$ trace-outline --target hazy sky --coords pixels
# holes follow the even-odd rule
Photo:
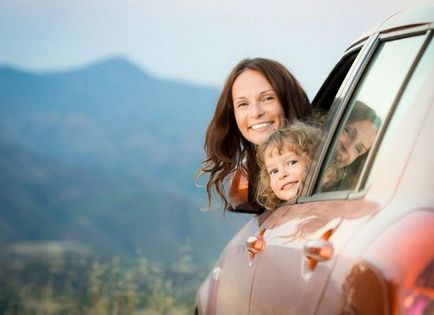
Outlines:
[[[153,0],[0,0],[0,64],[7,64],[38,71],[65,69],[90,63],[112,56],[124,56],[155,76],[177,79],[220,87],[231,68],[242,58],[260,56],[277,59],[286,65],[297,76],[311,97],[348,45],[362,33],[396,11],[421,3],[432,2],[427,0],[315,0]]]

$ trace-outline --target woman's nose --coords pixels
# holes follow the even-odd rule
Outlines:
[[[264,114],[264,110],[262,104],[258,101],[256,102],[254,102],[251,107],[251,112],[250,112],[252,117],[256,117],[254,118],[260,117]]]

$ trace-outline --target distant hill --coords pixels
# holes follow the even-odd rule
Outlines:
[[[116,253],[122,255],[134,255],[138,249],[153,260],[168,261],[175,259],[179,248],[186,244],[191,247],[194,259],[201,263],[210,263],[237,229],[248,217],[232,215],[224,221],[221,213],[203,213],[198,208],[205,203],[204,190],[194,187],[194,176],[203,155],[203,136],[219,93],[215,89],[153,78],[126,60],[115,58],[67,72],[36,74],[7,67],[0,68],[0,245],[5,246],[11,243],[29,241],[71,241],[101,253]]]
[[[218,95],[215,89],[153,78],[125,60],[117,58],[107,60],[79,69],[68,72],[56,73],[32,74],[6,67],[0,68],[0,124],[1,138],[21,144],[32,151],[73,164],[88,165],[95,165],[132,173],[143,173],[169,180],[165,184],[177,188],[185,188],[188,192],[194,190],[193,176],[203,156],[203,136]]]

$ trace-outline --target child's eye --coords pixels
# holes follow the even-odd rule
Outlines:
[[[269,172],[270,177],[272,175],[274,175],[278,173],[278,171],[275,167],[273,170],[272,168]]]
[[[291,166],[296,164],[299,162],[296,160],[288,160],[287,162],[288,166]]]

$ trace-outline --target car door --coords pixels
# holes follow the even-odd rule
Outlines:
[[[284,206],[276,210],[280,218],[264,231],[265,250],[255,257],[256,265],[250,302],[250,314],[312,314],[317,311],[317,307],[337,258],[353,236],[386,205],[391,195],[386,194],[372,198],[364,198],[370,187],[365,185],[369,172],[373,157],[380,146],[382,136],[409,76],[413,70],[427,39],[426,31],[417,31],[384,36],[374,35],[368,40],[356,59],[334,100],[328,119],[325,124],[325,130],[321,145],[316,153],[304,191],[305,197],[300,197],[296,204]]]
[[[204,314],[248,314],[250,296],[256,262],[252,263],[245,248],[245,241],[249,236],[258,234],[259,226],[268,217],[266,213],[258,217],[252,218],[237,234],[226,247],[217,265],[211,273],[212,279],[206,282],[212,287],[209,290],[211,296],[208,299],[208,308],[204,310]]]
[[[427,39],[420,52],[420,58],[401,89],[401,96],[396,100],[387,128],[383,133],[382,143],[371,160],[370,174],[365,184],[365,200],[377,200],[381,205],[381,210],[363,229],[360,233],[353,235],[351,241],[339,255],[320,303],[317,309],[318,314],[428,314],[429,293],[433,286],[432,278],[434,261],[433,200],[433,182],[432,169],[434,152],[432,144],[434,108],[434,91],[431,86],[434,81],[434,43],[431,30],[427,32]],[[420,281],[424,277],[428,278],[424,281]]]
[[[260,235],[278,219],[277,213],[273,213],[266,211],[260,215],[253,217],[235,236],[226,247],[216,265],[200,289],[199,306],[200,314],[248,314],[251,291],[257,262],[254,258],[255,255],[246,250],[246,241],[252,238],[254,239],[253,246],[256,242],[256,236]]]

